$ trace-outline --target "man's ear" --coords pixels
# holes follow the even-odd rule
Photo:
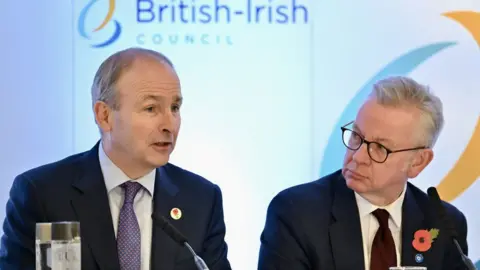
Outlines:
[[[101,101],[97,101],[94,105],[94,114],[95,120],[100,129],[101,129],[102,133],[109,132],[112,130],[113,125],[112,116],[113,112],[111,108],[106,103]]]
[[[429,164],[433,159],[434,155],[433,150],[431,149],[422,149],[424,150],[419,150],[415,155],[407,171],[407,174],[409,178],[414,178],[418,176]]]

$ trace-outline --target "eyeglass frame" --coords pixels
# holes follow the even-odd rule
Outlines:
[[[378,142],[373,141],[369,141],[367,140],[357,132],[351,129],[347,128],[347,126],[355,122],[353,121],[350,122],[341,127],[342,135],[342,143],[349,149],[353,151],[356,151],[360,149],[364,143],[367,145],[367,151],[368,155],[373,162],[380,163],[380,164],[385,163],[388,158],[390,154],[395,153],[409,151],[427,149],[430,147],[424,146],[416,147],[412,148],[408,148],[396,150],[392,150],[388,148],[382,144]],[[373,143],[377,144],[385,149],[387,154],[384,160],[380,162],[372,158],[372,157],[369,150],[370,146]],[[345,131],[349,131],[356,134],[360,139],[361,141],[359,145],[356,149],[350,147],[345,143],[344,139],[344,135]]]

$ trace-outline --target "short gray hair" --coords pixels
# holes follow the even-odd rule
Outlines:
[[[159,52],[147,49],[134,47],[135,48],[130,48],[117,52],[105,59],[99,67],[95,75],[91,89],[92,102],[92,106],[98,101],[104,102],[116,111],[120,107],[118,96],[115,89],[115,85],[123,72],[130,68],[134,61],[139,58],[149,58],[157,60],[162,63],[165,63],[173,69],[174,69],[172,62],[164,55]]]
[[[442,129],[444,124],[443,107],[441,100],[431,92],[428,86],[419,83],[411,78],[400,76],[393,76],[381,80],[374,84],[371,96],[375,97],[378,103],[387,106],[413,106],[421,111],[421,124],[423,129],[423,143],[428,147],[433,147],[435,144]]]

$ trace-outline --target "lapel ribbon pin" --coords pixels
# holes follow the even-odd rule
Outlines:
[[[431,247],[433,241],[438,237],[439,233],[439,229],[431,228],[433,229],[427,230],[423,229],[419,230],[416,231],[414,235],[414,239],[412,242],[413,247],[419,252],[424,252],[428,251]]]

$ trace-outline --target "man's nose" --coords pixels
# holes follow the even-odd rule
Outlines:
[[[167,111],[162,116],[160,127],[161,131],[166,132],[173,132],[174,127],[175,117],[171,112]]]
[[[359,149],[356,150],[353,154],[353,160],[354,160],[359,163],[369,163],[370,161],[370,157],[368,153],[368,148],[367,144],[363,143],[362,144]]]

